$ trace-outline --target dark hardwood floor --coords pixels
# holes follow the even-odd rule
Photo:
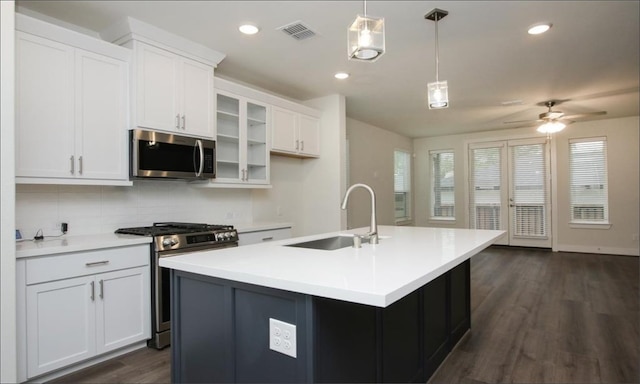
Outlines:
[[[640,258],[634,257],[571,253],[553,253],[549,251],[494,246],[473,257],[471,262],[472,308],[472,328],[428,383],[451,383],[472,384],[495,383],[640,383],[640,307],[639,284]],[[142,349],[56,380],[55,383],[170,383],[170,348],[161,351]]]

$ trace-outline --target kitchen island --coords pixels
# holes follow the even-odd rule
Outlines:
[[[228,249],[194,253],[160,259],[160,265],[172,269],[172,381],[180,382],[425,382],[470,327],[470,308],[469,259],[503,235],[504,231],[379,226],[380,241],[378,245],[362,244],[362,248],[345,247],[332,250],[303,248],[293,245],[326,238],[364,233],[364,229],[324,234]]]

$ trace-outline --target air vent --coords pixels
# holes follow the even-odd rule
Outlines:
[[[309,28],[300,21],[297,21],[281,27],[276,29],[281,30],[288,35],[297,40],[303,40],[311,38],[317,34]]]

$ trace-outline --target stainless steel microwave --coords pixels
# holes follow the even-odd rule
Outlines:
[[[185,179],[194,180],[215,178],[215,162],[216,154],[215,141],[166,133],[134,129],[130,131],[130,178],[154,178]]]

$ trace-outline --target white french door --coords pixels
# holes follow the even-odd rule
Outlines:
[[[507,236],[502,237],[496,244],[535,247],[551,247],[550,214],[550,182],[549,151],[546,139],[542,138],[478,143],[469,144],[469,227],[479,229],[497,229],[507,231]]]

